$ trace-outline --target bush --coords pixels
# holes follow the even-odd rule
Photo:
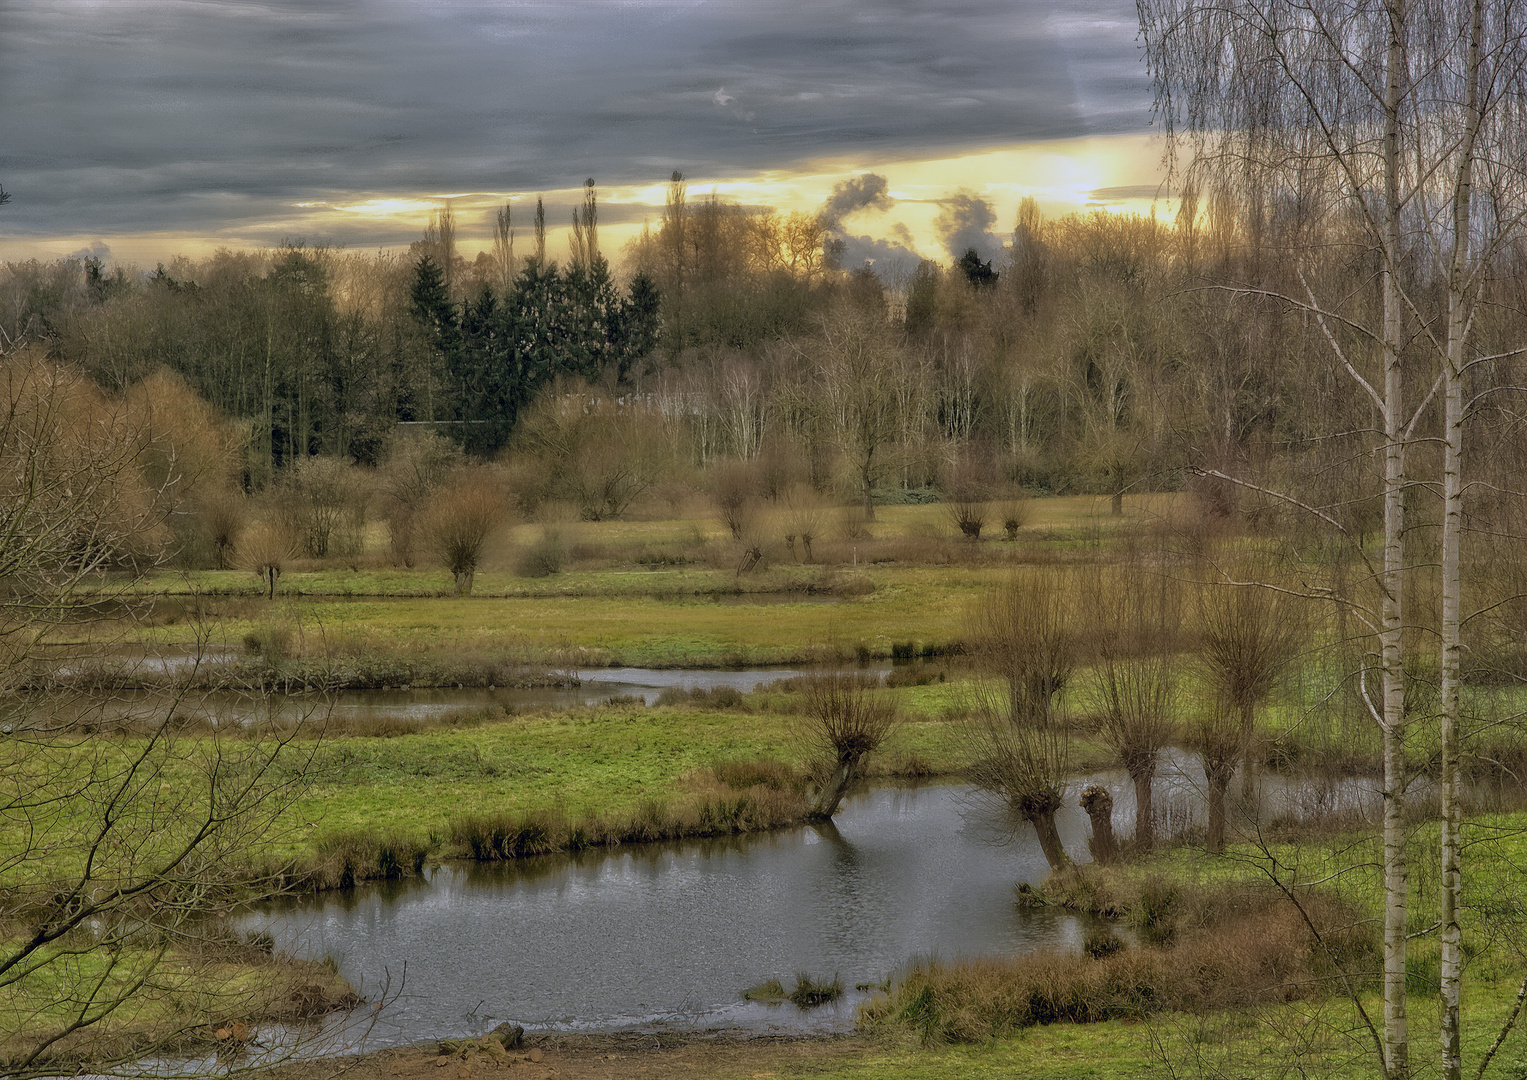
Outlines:
[[[315,558],[326,558],[332,553],[351,554],[359,550],[370,486],[367,477],[351,463],[335,457],[319,456],[299,459],[287,468],[273,492],[275,514],[307,554]]]
[[[448,487],[433,498],[428,505],[427,535],[432,548],[439,559],[452,574],[458,596],[470,595],[477,569],[491,534],[507,516],[506,500],[493,477],[481,468],[460,472]]]
[[[844,540],[861,541],[872,539],[872,534],[869,528],[869,520],[863,506],[858,504],[850,504],[841,509],[839,519],[840,532]]]
[[[1375,946],[1372,928],[1357,914],[1332,898],[1307,892],[1300,898],[1326,944],[1318,945],[1300,913],[1280,895],[1263,890],[1223,890],[1205,910],[1214,912],[1207,923],[1183,932],[1174,946],[1134,948],[1092,940],[1092,948],[1077,955],[1054,950],[1018,957],[916,963],[895,982],[890,992],[864,1007],[861,1024],[908,1026],[926,1041],[970,1042],[1005,1036],[1029,1026],[1061,1022],[1086,1023],[1140,1018],[1167,1010],[1194,1013],[1321,996],[1330,988],[1333,963],[1353,971],[1371,968]]]
[[[518,576],[528,578],[540,578],[552,576],[561,572],[565,563],[566,554],[559,532],[552,529],[544,529],[540,540],[522,550],[515,563],[515,571]]]
[[[462,455],[460,449],[437,433],[400,433],[394,438],[381,471],[384,515],[394,562],[410,568],[415,565],[419,520],[429,502],[460,464]]]

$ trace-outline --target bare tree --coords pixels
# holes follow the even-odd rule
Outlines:
[[[822,757],[824,774],[807,816],[819,820],[830,819],[853,783],[861,776],[866,757],[881,747],[898,719],[894,705],[878,688],[879,678],[856,672],[837,671],[805,680],[806,742]]]
[[[273,865],[284,811],[303,790],[315,741],[295,748],[291,733],[253,739],[175,720],[186,699],[183,687],[162,704],[80,701],[60,696],[48,678],[65,656],[48,642],[53,630],[89,612],[100,596],[80,596],[80,584],[107,568],[132,565],[123,555],[158,540],[165,506],[140,464],[142,447],[130,415],[69,369],[26,355],[0,357],[0,598],[0,675],[6,719],[0,744],[0,916],[0,1077],[23,1078],[81,1071],[103,1074],[167,1069],[137,1064],[202,1035],[213,1016],[183,1007],[191,999],[233,1017],[270,1014],[265,989],[198,957],[196,944],[231,906],[278,892],[281,875],[257,866]],[[113,737],[97,730],[106,719],[125,733]],[[119,597],[130,618],[135,612],[130,591]]]
[[[1253,555],[1243,555],[1224,568],[1225,580],[1200,590],[1198,610],[1200,629],[1198,651],[1209,681],[1225,707],[1239,720],[1244,786],[1243,795],[1250,797],[1254,790],[1257,747],[1255,718],[1257,709],[1277,685],[1306,641],[1308,626],[1302,602],[1283,588],[1270,561]]]
[[[1017,577],[989,592],[977,611],[974,650],[978,676],[972,684],[972,718],[965,726],[964,737],[971,760],[968,773],[974,785],[998,797],[1015,817],[1032,825],[1052,871],[1070,865],[1055,823],[1069,769],[1070,733],[1059,699],[1073,672],[1075,655],[1067,582],[1052,574]]]
[[[1160,754],[1174,736],[1181,626],[1180,585],[1164,565],[1149,565],[1139,553],[1118,567],[1089,575],[1083,592],[1088,606],[1088,639],[1094,661],[1094,679],[1091,685],[1092,703],[1101,735],[1128,774],[1135,791],[1136,811],[1134,846],[1144,852],[1154,845],[1154,785]]]
[[[381,471],[383,509],[394,559],[406,567],[412,567],[415,559],[415,538],[424,509],[453,471],[459,467],[462,455],[459,448],[434,432],[416,434],[409,432],[395,436]]]
[[[880,479],[895,468],[894,450],[903,427],[898,388],[901,381],[901,350],[884,319],[850,307],[842,307],[823,321],[819,338],[808,345],[815,355],[820,390],[817,402],[826,429],[833,432],[848,463],[867,520],[874,521],[873,491]]]
[[[810,564],[813,560],[812,544],[822,533],[826,520],[825,505],[821,496],[808,484],[798,483],[788,487],[781,500],[781,514],[785,542],[792,555],[800,561]],[[801,547],[797,553],[797,543]]]
[[[978,541],[985,523],[992,512],[991,502],[995,487],[990,468],[969,452],[957,454],[955,461],[945,466],[940,479],[946,516],[967,540]]]
[[[493,261],[498,277],[498,291],[501,296],[507,296],[512,288],[517,268],[514,249],[516,237],[512,217],[512,204],[508,203],[496,210],[494,221]]]
[[[244,531],[235,550],[235,563],[256,574],[264,584],[268,599],[274,600],[279,579],[288,565],[297,555],[300,545],[289,528],[279,521],[268,520]]]
[[[516,436],[522,449],[538,461],[539,495],[544,498],[564,499],[574,504],[584,520],[607,520],[619,517],[640,496],[662,478],[672,464],[672,445],[660,418],[642,401],[623,403],[590,388],[556,383],[530,412]]]
[[[289,466],[272,496],[275,510],[290,533],[299,539],[307,554],[318,559],[329,556],[332,548],[339,552],[348,552],[358,545],[369,495],[369,477],[349,462],[326,455],[299,459]]]

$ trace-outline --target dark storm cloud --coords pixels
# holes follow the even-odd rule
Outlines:
[[[186,0],[112,3],[0,3],[0,179],[15,196],[0,222],[10,235],[101,235],[162,230],[273,240],[303,218],[293,204],[423,192],[522,191],[571,187],[591,174],[605,184],[657,181],[677,167],[694,176],[738,175],[762,168],[783,169],[826,154],[917,155],[1026,140],[1143,129],[1146,101],[1127,0],[1067,5],[1063,18],[1039,0],[746,0],[634,3],[478,3],[431,0]],[[395,242],[373,220],[331,230],[340,242]]]
[[[1003,240],[990,231],[996,222],[996,214],[986,201],[968,193],[958,193],[943,200],[935,224],[942,243],[952,257],[958,258],[972,248],[984,259],[990,260],[1000,255],[1003,248]]]

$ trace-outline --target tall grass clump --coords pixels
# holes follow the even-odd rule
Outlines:
[[[482,861],[501,861],[562,851],[640,843],[741,834],[799,824],[804,820],[805,802],[797,790],[760,784],[742,790],[713,786],[674,800],[651,799],[622,815],[596,815],[573,819],[561,813],[465,815],[451,820],[447,839],[456,853]]]
[[[429,852],[428,844],[412,837],[392,832],[376,834],[347,832],[327,835],[317,841],[313,855],[295,870],[293,876],[296,887],[319,891],[350,887],[367,880],[397,880],[419,876]]]
[[[861,1012],[861,1026],[910,1029],[926,1042],[978,1042],[1050,1023],[1095,1023],[1115,1019],[1137,1019],[1168,1011],[1198,1014],[1259,1004],[1321,997],[1342,984],[1333,974],[1372,969],[1375,949],[1371,928],[1353,910],[1330,898],[1308,893],[1301,897],[1302,913],[1280,895],[1248,890],[1222,892],[1217,918],[1178,933],[1170,946],[1122,947],[1112,944],[1076,953],[1052,950],[1016,957],[917,961],[893,983],[890,992],[869,1002]]]

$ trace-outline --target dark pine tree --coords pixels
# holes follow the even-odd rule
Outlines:
[[[997,282],[999,274],[992,269],[990,260],[983,262],[974,248],[970,248],[961,256],[956,265],[966,276],[971,285],[978,289],[993,287]]]

